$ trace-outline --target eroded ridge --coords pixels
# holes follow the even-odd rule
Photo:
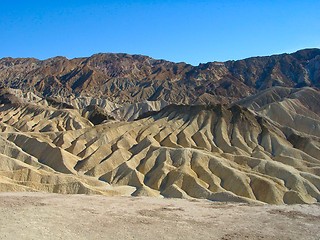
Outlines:
[[[222,105],[198,106],[170,105],[157,112],[152,112],[137,120],[130,122],[109,119],[95,126],[75,109],[56,109],[52,107],[52,112],[39,107],[3,105],[1,111],[1,155],[0,190],[5,191],[43,191],[65,193],[88,193],[112,195],[157,196],[184,198],[203,198],[216,201],[262,202],[276,204],[311,203],[320,201],[320,176],[319,141],[316,135],[301,144],[296,144],[294,137],[306,137],[305,132],[301,135],[297,130],[288,131],[281,124],[254,111],[236,105],[229,107]]]

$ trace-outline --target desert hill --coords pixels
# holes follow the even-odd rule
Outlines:
[[[0,93],[0,191],[41,191],[57,193],[71,193],[136,196],[170,197],[191,199],[200,198],[216,201],[231,201],[251,203],[291,204],[320,202],[320,93],[318,89],[320,74],[319,69],[320,49],[307,49],[291,54],[285,54],[219,63],[215,62],[193,66],[183,63],[174,63],[138,55],[118,54],[97,54],[87,58],[68,59],[61,57],[46,60],[5,58],[0,60],[0,81],[2,85]]]
[[[279,120],[265,117],[268,113],[251,110],[237,105],[230,106],[218,105],[169,105],[158,111],[154,111],[139,119],[132,122],[107,119],[96,126],[80,113],[79,109],[61,109],[51,106],[45,107],[26,102],[22,104],[4,104],[0,110],[2,147],[1,182],[1,191],[42,191],[66,193],[91,193],[111,195],[157,196],[187,198],[202,198],[221,201],[260,202],[280,204],[285,203],[311,203],[320,201],[320,176],[319,141],[316,132],[309,138],[306,132],[293,129],[288,132],[289,126],[284,127]],[[320,127],[319,119],[313,118],[313,123]],[[308,88],[301,93],[308,95]],[[295,137],[303,143],[294,142]]]

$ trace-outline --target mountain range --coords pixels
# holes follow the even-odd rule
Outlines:
[[[306,49],[290,54],[284,54],[265,57],[255,57],[237,61],[217,62],[211,62],[194,66],[184,63],[175,63],[163,60],[156,60],[146,56],[122,54],[96,54],[87,58],[77,58],[69,60],[64,57],[57,57],[44,60],[39,60],[32,58],[4,58],[0,60],[0,83],[5,87],[22,89],[24,91],[30,91],[45,96],[84,96],[104,98],[117,103],[134,103],[146,100],[153,101],[162,100],[172,103],[192,104],[197,103],[229,103],[273,86],[292,87],[301,87],[306,86],[319,87],[320,77],[320,49]]]
[[[238,61],[212,62],[195,66],[184,63],[175,63],[163,60],[156,60],[146,56],[122,54],[96,54],[90,57],[70,59],[59,57],[43,60],[31,58],[0,58],[0,191],[43,191],[61,193],[76,193],[188,198],[203,198],[215,201],[229,201],[278,204],[307,203],[320,202],[320,93],[318,88],[320,83],[320,49],[304,49],[291,54],[283,54],[264,57],[254,57]]]

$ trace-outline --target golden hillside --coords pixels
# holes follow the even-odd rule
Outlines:
[[[159,111],[147,112],[134,121],[127,121],[107,119],[95,126],[79,108],[72,109],[46,105],[44,100],[30,101],[20,98],[19,102],[7,102],[0,106],[1,131],[0,136],[0,191],[42,191],[60,193],[78,193],[112,195],[152,196],[183,198],[201,198],[218,201],[259,202],[278,204],[307,203],[320,202],[320,143],[318,134],[320,123],[314,110],[307,117],[309,122],[296,129],[289,124],[295,121],[308,121],[298,116],[305,105],[295,104],[295,118],[287,118],[293,115],[293,109],[288,106],[289,97],[285,95],[282,101],[265,102],[264,108],[255,109],[246,101],[248,108],[237,105],[228,106],[222,105],[168,105]],[[116,110],[125,116],[125,109],[132,112],[133,106]],[[284,112],[276,119],[273,112],[278,108]],[[250,103],[258,100],[253,98]]]

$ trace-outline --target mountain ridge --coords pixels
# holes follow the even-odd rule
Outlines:
[[[320,81],[320,50],[315,49],[286,54],[221,63],[207,63],[196,67],[182,63],[177,64],[144,56],[98,54],[88,58],[67,59],[60,57],[39,62],[33,59],[0,60],[0,149],[0,191],[41,191],[71,194],[91,194],[188,198],[203,198],[214,201],[227,201],[251,203],[289,204],[304,203],[320,203],[320,92],[317,87]]]
[[[0,191],[42,191],[62,193],[78,193],[112,195],[150,196],[185,198],[204,198],[214,201],[229,201],[253,203],[261,202],[274,204],[313,203],[320,201],[319,185],[320,181],[319,138],[300,134],[299,129],[290,131],[276,119],[267,118],[258,112],[237,105],[229,106],[220,104],[209,106],[169,105],[151,115],[132,122],[108,120],[95,125],[88,120],[76,109],[58,109],[53,105],[49,107],[34,103],[26,103],[22,105],[6,104],[0,106],[0,153],[4,159],[0,163]],[[319,127],[320,119],[313,121]]]
[[[175,61],[167,60],[163,58],[154,58],[150,56],[144,54],[140,54],[134,53],[133,54],[122,52],[98,52],[93,54],[89,56],[75,57],[71,57],[71,58],[61,55],[54,56],[42,59],[34,57],[17,57],[5,56],[0,58],[0,62],[2,60],[12,60],[16,59],[18,60],[27,59],[39,61],[46,61],[46,60],[62,58],[67,60],[86,59],[92,57],[96,55],[124,55],[146,57],[155,60],[160,61],[164,61],[173,63],[177,64],[182,63],[196,67],[203,64],[211,63],[215,63],[220,64],[218,63],[232,62],[251,59],[254,58],[262,58],[279,56],[286,55],[300,55],[300,53],[305,52],[314,52],[312,51],[320,52],[320,48],[312,47],[310,48],[305,48],[291,52],[277,53],[269,55],[259,55],[247,57],[235,60],[231,59],[225,60],[226,61],[221,61],[215,60],[207,62],[200,62],[198,65],[189,63],[182,61]]]
[[[162,100],[172,103],[192,104],[197,102],[206,103],[213,103],[220,102],[229,103],[258,92],[271,86],[298,87],[304,86],[319,87],[320,77],[320,49],[305,49],[289,54],[282,54],[260,57],[252,57],[241,60],[221,62],[210,62],[193,66],[184,62],[176,63],[164,60],[159,60],[143,55],[104,53],[95,54],[89,57],[68,59],[60,56],[43,60],[39,60],[32,58],[0,58],[0,83],[3,87],[18,88],[24,91],[32,91],[44,96],[91,96],[104,97],[114,102],[121,103],[125,102],[132,103],[147,100],[151,101]]]

